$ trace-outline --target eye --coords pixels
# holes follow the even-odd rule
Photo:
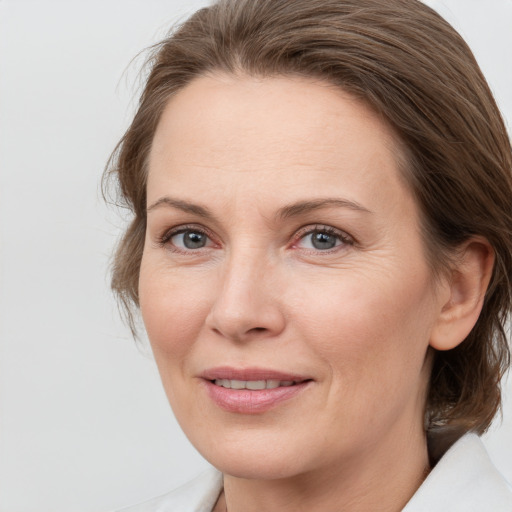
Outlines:
[[[181,248],[192,249],[198,249],[202,248],[206,246],[209,240],[208,236],[204,233],[197,231],[187,230],[180,233],[174,234],[170,239],[171,243],[177,247]]]
[[[346,234],[331,227],[324,226],[320,226],[313,229],[308,229],[300,234],[300,239],[294,246],[304,249],[319,251],[329,251],[343,244],[352,246],[353,242]]]
[[[159,244],[163,246],[169,246],[173,249],[179,251],[192,251],[213,246],[214,244],[208,234],[202,230],[194,227],[182,227],[180,228],[174,229],[164,234],[159,241]]]

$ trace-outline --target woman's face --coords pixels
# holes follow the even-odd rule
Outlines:
[[[148,224],[140,275],[140,303],[145,324],[167,396],[182,428],[199,451],[214,465],[230,475],[257,478],[282,478],[335,467],[403,445],[412,436],[422,436],[422,419],[429,368],[426,357],[430,336],[442,308],[436,296],[421,240],[416,203],[400,177],[397,165],[399,151],[389,128],[359,101],[326,84],[295,78],[260,79],[219,75],[197,79],[171,99],[158,125],[150,157],[147,194]]]

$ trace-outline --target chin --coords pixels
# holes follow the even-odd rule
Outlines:
[[[263,480],[275,480],[289,478],[310,471],[314,465],[313,457],[306,457],[304,447],[311,444],[306,440],[293,440],[289,434],[283,437],[282,432],[276,436],[256,432],[253,430],[248,432],[246,436],[236,436],[232,434],[230,439],[219,440],[221,439],[212,440],[212,444],[198,443],[193,442],[203,457],[216,468],[223,473],[237,478]]]
[[[296,467],[296,465],[285,458],[281,458],[277,456],[269,457],[267,453],[255,455],[242,453],[241,454],[225,456],[215,456],[208,459],[211,464],[224,474],[242,479],[257,480],[277,480],[290,478],[303,472],[300,467]]]

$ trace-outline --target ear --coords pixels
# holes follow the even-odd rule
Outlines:
[[[455,347],[465,340],[476,323],[482,309],[486,292],[491,278],[495,258],[494,251],[488,241],[482,237],[474,237],[459,248],[456,263],[449,274],[442,286],[445,293],[440,293],[441,300],[439,316],[431,334],[430,346],[438,350],[449,350]]]

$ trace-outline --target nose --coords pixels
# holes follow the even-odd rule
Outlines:
[[[222,336],[231,340],[241,342],[256,338],[270,338],[278,336],[285,329],[285,317],[283,313],[283,305],[280,300],[278,270],[261,256],[241,254],[232,256],[222,269],[215,298],[206,320],[207,327]]]

